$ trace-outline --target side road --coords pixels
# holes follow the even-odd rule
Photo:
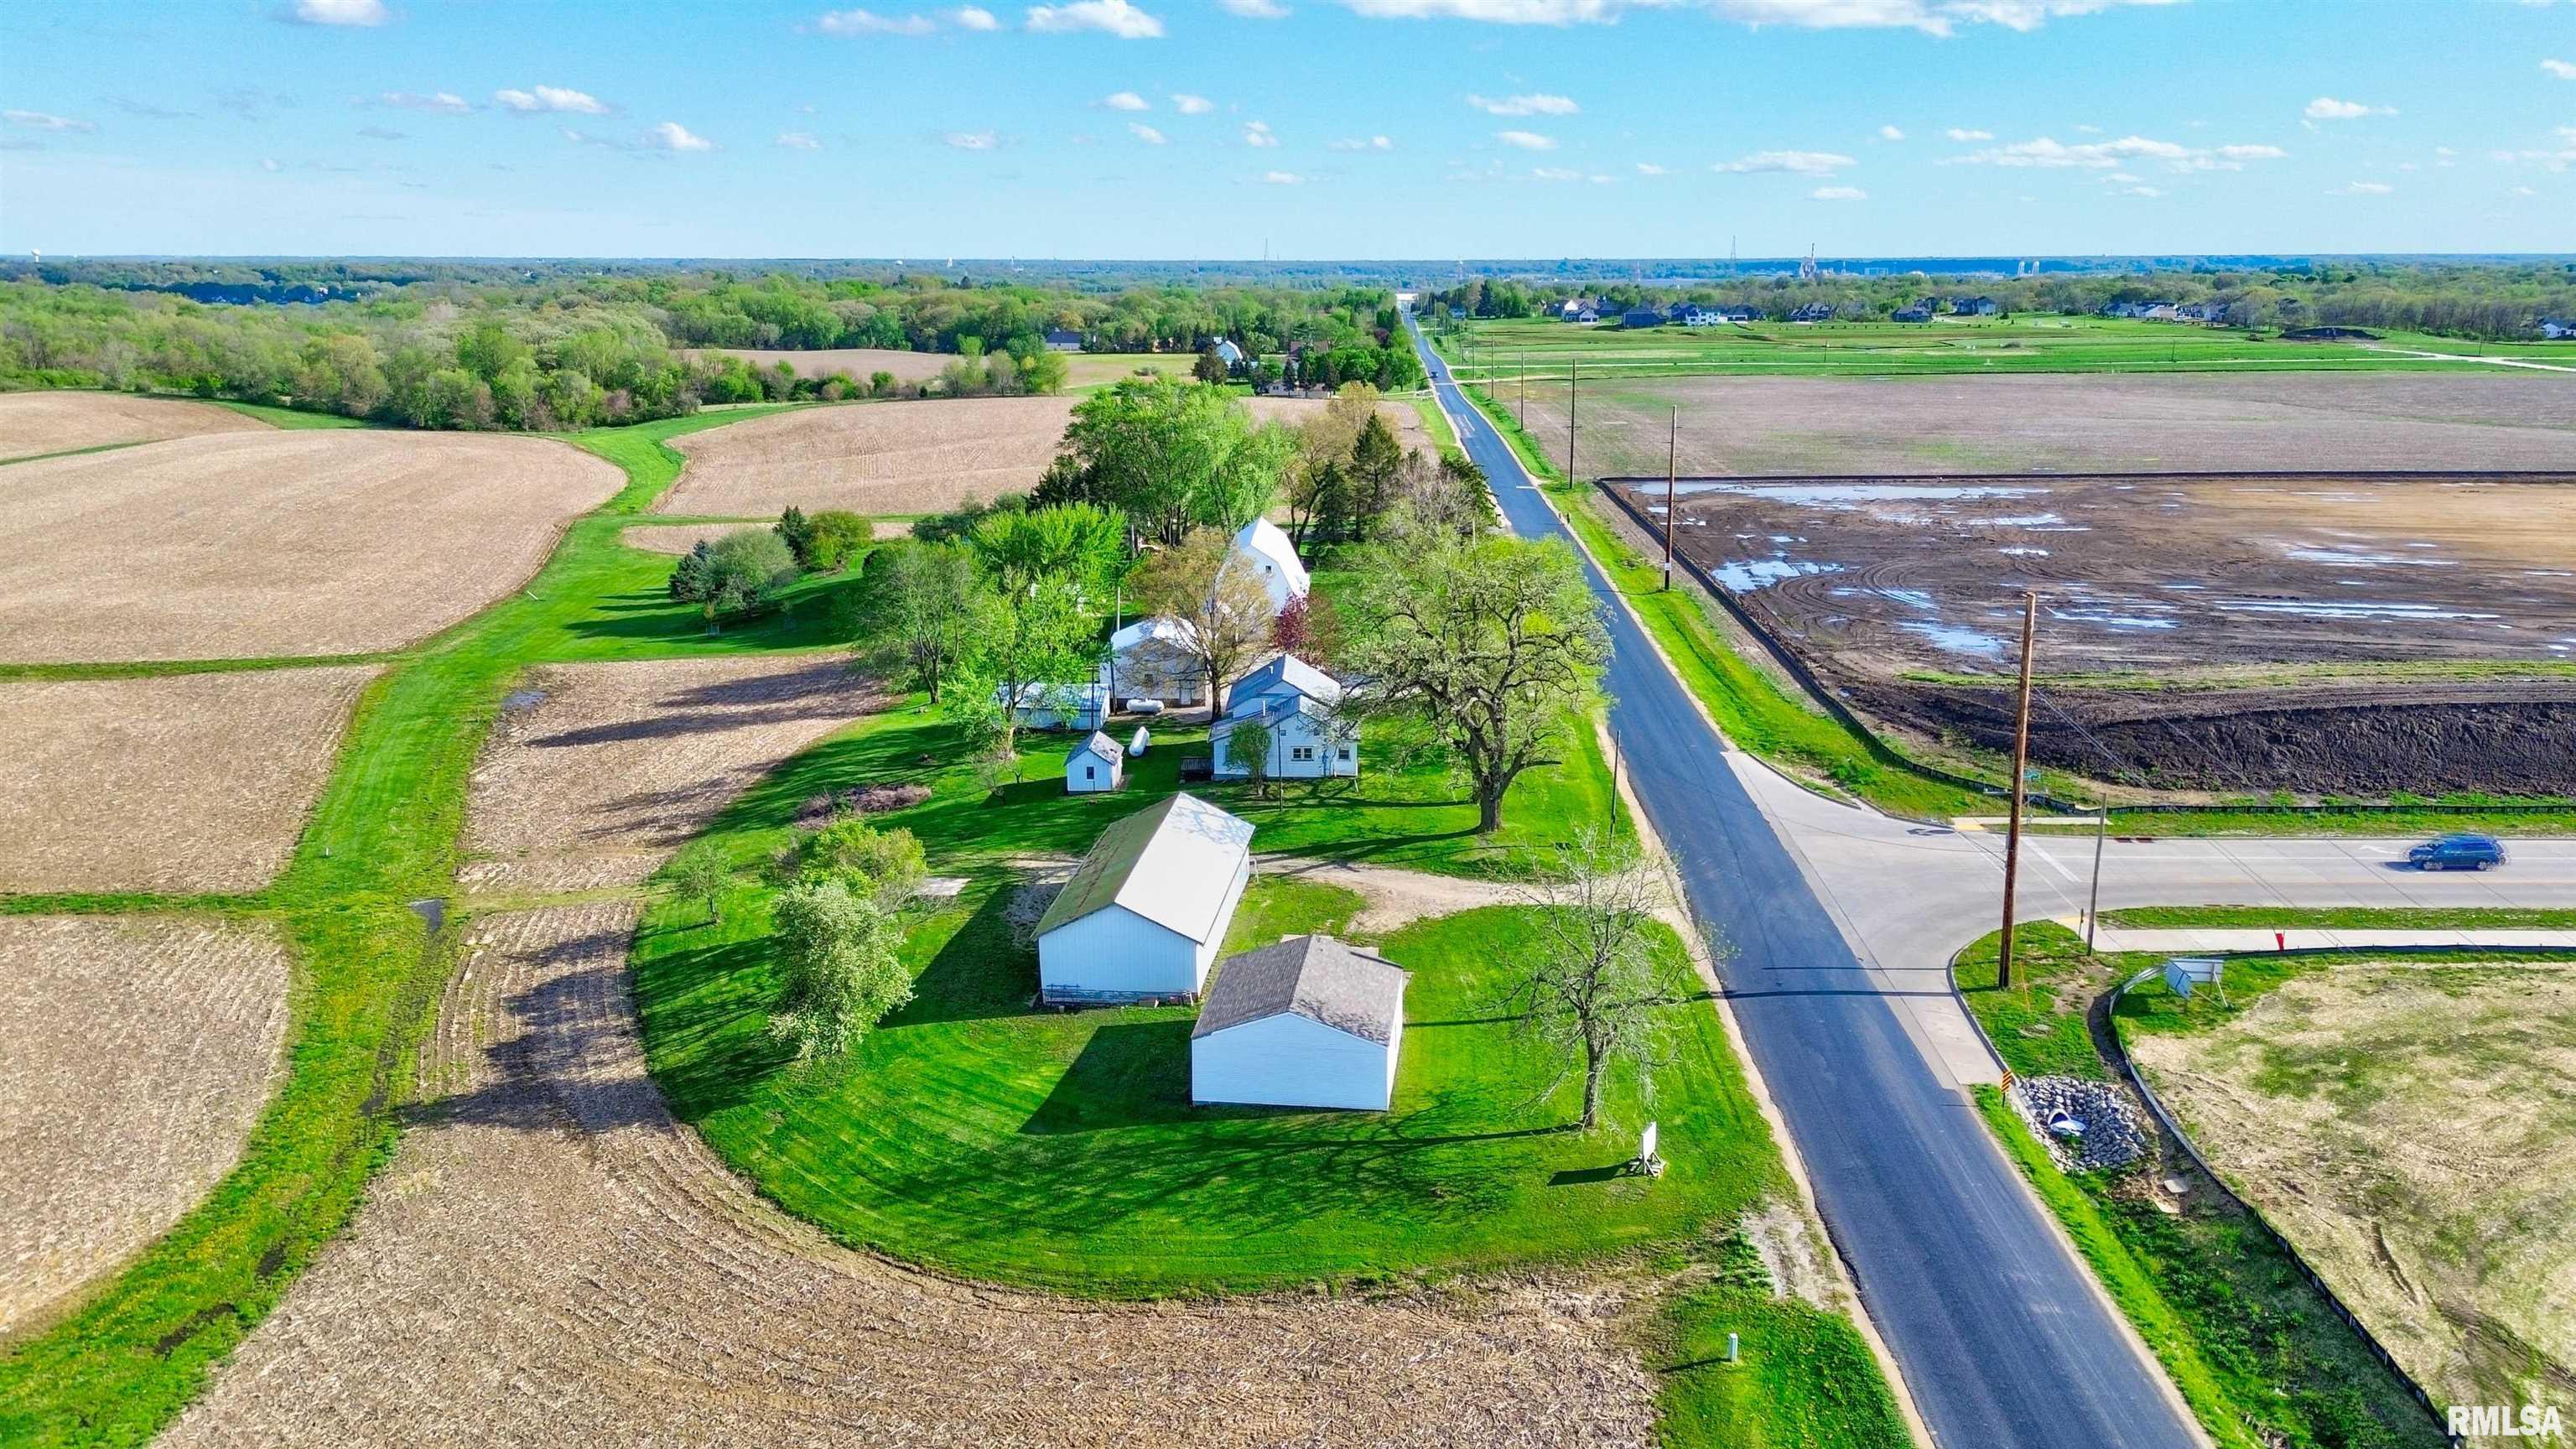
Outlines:
[[[2185,1410],[2015,1176],[1966,1100],[1933,1066],[1809,883],[1796,857],[1738,778],[1735,762],[1633,620],[1614,605],[1604,611],[1617,651],[1607,684],[1616,701],[1610,717],[1637,794],[1671,849],[1697,912],[1723,927],[1738,952],[1722,969],[1745,1038],[1808,1164],[1819,1205],[1936,1441],[1945,1445],[2178,1449],[2201,1441]],[[1559,536],[1561,525],[1505,443],[1476,412],[1417,333],[1417,346],[1467,451],[1488,473],[1511,527],[1526,536]],[[1587,568],[1596,591],[1609,600],[1608,584]]]

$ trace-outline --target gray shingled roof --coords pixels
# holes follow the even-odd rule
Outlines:
[[[1196,1038],[1278,1014],[1293,1013],[1380,1044],[1390,1041],[1400,1020],[1407,972],[1392,963],[1325,934],[1294,937],[1225,959],[1204,998],[1192,1036]]]
[[[1115,822],[1105,830],[1039,922],[1040,935],[1114,904],[1198,942],[1210,940],[1224,928],[1218,917],[1227,890],[1248,853],[1253,826],[1184,792]]]

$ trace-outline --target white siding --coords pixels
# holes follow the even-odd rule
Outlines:
[[[1049,999],[1132,999],[1137,997],[1193,994],[1200,990],[1214,950],[1112,904],[1042,935],[1038,943],[1042,994]],[[1241,890],[1239,882],[1228,899],[1227,916]]]
[[[1251,856],[1246,850],[1226,891],[1208,938],[1197,944],[1194,953],[1194,983],[1189,990],[1196,992],[1204,988],[1208,972],[1220,953],[1233,915],[1247,886],[1251,869]]]
[[[1257,1104],[1384,1111],[1390,1103],[1398,1040],[1382,1045],[1292,1013],[1282,1013],[1222,1030],[1191,1041],[1193,1102]]]
[[[1273,741],[1268,773],[1272,779],[1355,777],[1359,774],[1359,747],[1356,728],[1349,730],[1347,738],[1335,739],[1309,715],[1299,714],[1288,717],[1272,730]],[[1217,778],[1243,778],[1247,770],[1230,756],[1231,732],[1213,738],[1211,767]],[[1305,759],[1298,758],[1300,749],[1308,752]]]
[[[1123,780],[1123,756],[1106,759],[1086,749],[1074,751],[1068,759],[1066,770],[1068,793],[1090,793],[1116,790]]]

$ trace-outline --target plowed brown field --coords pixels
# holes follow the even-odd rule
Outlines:
[[[355,700],[375,669],[348,666],[102,680],[0,680],[0,785],[0,891],[193,892],[256,890],[282,868],[334,757]]]
[[[268,1094],[289,1014],[287,958],[275,940],[256,932],[186,919],[0,916],[0,1078],[0,1314],[0,1336],[40,1315],[148,1244],[190,1208],[230,1169]]]
[[[641,881],[731,798],[807,744],[880,705],[883,697],[836,655],[556,665],[531,671],[512,695],[474,771],[469,806],[468,849],[477,856],[460,878],[476,888],[576,889]]]
[[[203,434],[271,431],[268,425],[239,412],[210,403],[88,391],[36,391],[0,394],[0,461],[67,451]]]
[[[799,409],[675,438],[671,444],[691,459],[678,485],[665,494],[656,511],[721,517],[773,517],[791,503],[806,510],[841,509],[873,515],[939,512],[1033,487],[1056,453],[1076,400],[1062,397],[906,401]],[[1322,400],[1246,398],[1256,419],[1297,424],[1326,407]],[[1390,404],[1381,410],[1407,447],[1425,446],[1420,417],[1411,409]]]
[[[13,661],[188,659],[355,653],[395,648],[459,620],[531,576],[552,549],[562,524],[622,487],[623,473],[603,460],[548,439],[358,430],[263,431],[175,439],[126,449],[19,463],[6,470],[13,547],[0,560],[0,656]]]

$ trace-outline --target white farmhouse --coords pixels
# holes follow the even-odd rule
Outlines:
[[[1241,564],[1255,569],[1275,608],[1284,609],[1291,598],[1303,598],[1311,589],[1310,577],[1286,534],[1267,518],[1256,518],[1237,532],[1232,541],[1234,556]]]
[[[1250,759],[1236,748],[1236,730],[1255,719],[1269,730],[1270,741],[1263,773],[1269,779],[1355,778],[1359,773],[1357,729],[1330,707],[1304,696],[1262,696],[1232,710],[1211,729],[1211,771],[1217,779],[1241,779],[1250,776]]]
[[[1229,710],[1255,698],[1307,698],[1327,706],[1339,706],[1345,695],[1344,687],[1330,675],[1294,655],[1282,653],[1273,657],[1233,682],[1228,692]]]
[[[1066,767],[1066,786],[1068,793],[1096,793],[1117,790],[1123,783],[1124,751],[1102,731],[1094,730],[1085,741],[1068,756]]]
[[[1250,875],[1252,825],[1188,794],[1176,794],[1107,828],[1038,924],[1041,997],[1049,1002],[1111,1002],[1199,993]]]
[[[1298,936],[1226,959],[1202,1005],[1191,1039],[1192,1101],[1385,1111],[1391,1102],[1400,1053],[1407,972],[1392,963],[1326,935]]]
[[[1192,626],[1185,621],[1164,616],[1152,616],[1129,624],[1112,635],[1108,660],[1104,667],[1104,684],[1113,703],[1139,698],[1156,700],[1168,706],[1187,707],[1205,703],[1205,678],[1197,657]]]

